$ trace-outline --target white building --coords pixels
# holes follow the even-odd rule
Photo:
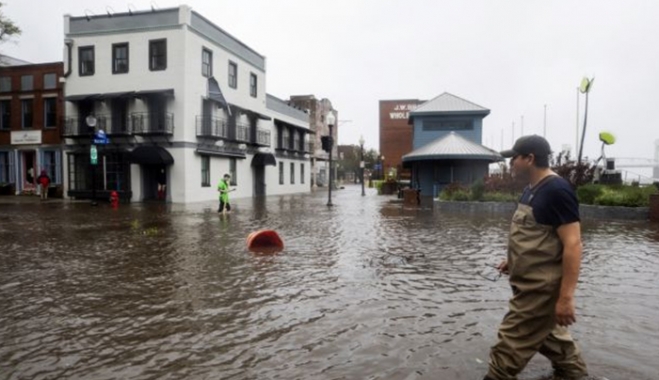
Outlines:
[[[264,57],[183,4],[177,8],[89,17],[64,16],[66,78],[65,93],[67,118],[65,123],[66,151],[64,163],[66,183],[65,194],[70,197],[89,198],[95,182],[97,196],[105,198],[115,189],[126,199],[137,201],[159,198],[158,183],[166,183],[165,199],[172,202],[192,202],[218,199],[217,183],[225,173],[231,173],[234,191],[232,198],[308,191],[301,178],[293,183],[288,179],[280,185],[278,164],[271,147],[275,122],[266,106],[266,61]],[[93,131],[106,131],[110,144],[98,146],[98,166],[89,165]],[[283,160],[287,172],[292,161],[299,165],[309,160],[303,155],[296,154]],[[301,131],[309,127],[294,120],[287,120]],[[286,115],[274,114],[277,118],[286,119]]]
[[[655,161],[655,165],[658,163],[659,163],[659,139],[657,140],[655,140],[655,155],[654,159]],[[653,178],[655,179],[659,179],[659,167],[656,166],[653,169]]]

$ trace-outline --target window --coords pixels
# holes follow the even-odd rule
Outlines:
[[[149,41],[149,67],[151,71],[165,70],[167,66],[167,48],[166,39],[162,39],[160,40],[153,40]]]
[[[90,76],[94,74],[95,67],[94,56],[94,46],[87,46],[85,47],[79,47],[78,53],[79,57],[79,76]]]
[[[237,167],[237,162],[236,158],[230,158],[230,166],[229,171],[231,176],[230,185],[233,186],[237,186],[237,170],[236,165]]]
[[[4,77],[0,77],[0,92],[10,92],[11,90],[11,77],[6,76]]]
[[[237,64],[233,62],[229,61],[229,72],[228,83],[231,88],[237,89],[237,74],[238,76],[237,69]]]
[[[291,162],[290,165],[290,182],[291,184],[295,184],[295,163]]]
[[[206,155],[202,155],[201,158],[201,186],[204,187],[210,187],[210,157]]]
[[[25,99],[21,101],[22,111],[21,125],[23,129],[28,129],[32,128],[33,124],[33,99]]]
[[[284,166],[283,162],[279,162],[279,184],[282,185],[284,184]]]
[[[33,84],[33,75],[24,75],[22,76],[21,77],[21,91],[32,91],[34,87]]]
[[[300,183],[303,184],[305,183],[305,167],[304,163],[301,163],[300,166],[300,175],[301,175],[300,179]]]
[[[8,183],[12,182],[10,177],[11,171],[10,156],[10,152],[0,151],[0,183]]]
[[[44,127],[48,128],[49,127],[56,127],[56,98],[44,98]]]
[[[48,74],[44,74],[44,79],[43,77],[44,85],[44,89],[55,89],[57,86],[56,82],[57,80],[57,74],[55,73],[46,73]]]
[[[129,69],[129,58],[128,43],[122,43],[118,44],[112,44],[112,74],[128,73]]]
[[[250,95],[253,97],[257,97],[257,77],[254,73],[250,73]]]
[[[10,120],[11,122],[11,101],[7,100],[2,100],[4,101],[0,101],[0,130],[11,130]]]
[[[283,127],[283,135],[282,148],[285,149],[289,149],[290,147],[290,138],[289,131],[287,127]]]
[[[56,151],[43,151],[43,169],[46,170],[47,175],[48,175],[53,183],[59,183],[57,175],[56,164]]]
[[[423,131],[440,131],[463,130],[469,130],[473,129],[473,126],[471,120],[444,120],[440,121],[436,120],[427,120],[423,122]]]
[[[212,77],[212,53],[209,49],[203,48],[202,51],[202,76],[207,77]]]

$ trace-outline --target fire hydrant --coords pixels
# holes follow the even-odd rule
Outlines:
[[[112,191],[110,195],[110,199],[111,207],[115,209],[118,208],[119,204],[119,199],[118,194],[116,191]]]

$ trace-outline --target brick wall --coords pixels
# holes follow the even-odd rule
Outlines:
[[[402,156],[412,151],[412,146],[413,126],[408,124],[409,112],[425,101],[415,99],[404,99],[402,100],[381,100],[379,103],[379,122],[380,140],[379,149],[381,156],[385,157],[384,164],[386,169],[393,167],[397,169],[403,178],[409,178],[409,171],[402,171]]]

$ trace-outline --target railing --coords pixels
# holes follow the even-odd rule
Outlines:
[[[300,143],[300,139],[299,138],[295,138],[293,142],[292,150],[296,151],[300,151],[301,149]]]
[[[236,123],[236,140],[246,142],[250,142],[250,126],[246,124],[240,123]]]
[[[143,135],[172,135],[174,128],[174,119],[173,114],[162,112],[148,112],[144,113],[130,113],[130,125],[134,134]]]
[[[256,143],[256,144],[266,146],[270,146],[271,144],[271,134],[270,130],[258,128],[257,130]]]
[[[94,132],[94,129],[89,127],[86,123],[85,118],[73,117],[65,117],[63,123],[63,128],[62,137],[75,137],[92,136]]]
[[[131,133],[129,119],[113,118],[107,115],[96,115],[96,125],[92,127],[87,126],[86,118],[76,117],[68,117],[64,118],[63,127],[63,137],[73,137],[92,136],[96,130],[101,130],[105,131],[107,135],[130,135]]]
[[[115,136],[120,135],[128,135],[132,134],[130,123],[128,117],[124,118],[118,117],[102,116],[97,117],[99,128],[104,130],[107,135],[111,135]]]
[[[197,137],[225,138],[229,138],[227,120],[222,117],[215,117],[208,115],[198,115],[196,118],[196,131]]]

